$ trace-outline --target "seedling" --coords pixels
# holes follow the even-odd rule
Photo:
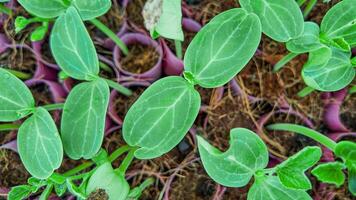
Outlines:
[[[3,5],[3,3],[5,3],[9,1],[10,0],[0,0],[0,13],[4,13],[8,15],[11,15],[12,13],[11,9],[10,9]]]
[[[343,171],[346,170],[348,174],[348,187],[353,196],[356,196],[356,143],[349,141],[341,141],[337,143],[320,133],[311,129],[299,125],[291,124],[274,124],[266,127],[271,130],[284,131],[294,132],[303,135],[312,139],[320,143],[333,152],[336,157],[340,160],[334,162],[322,163],[312,170],[312,174],[317,177],[319,181],[327,183],[334,184],[338,187],[344,184],[345,179],[345,175]]]
[[[269,160],[267,147],[259,137],[253,132],[247,129],[237,128],[230,131],[230,148],[225,152],[221,152],[198,135],[198,148],[203,165],[208,174],[213,180],[222,185],[229,187],[242,187],[247,185],[254,176],[254,182],[249,191],[247,198],[248,200],[269,199],[281,199],[285,200],[302,199],[312,199],[305,190],[309,190],[313,187],[304,172],[317,163],[322,155],[320,147],[307,147],[278,165],[272,168],[266,168]]]
[[[352,61],[351,56],[351,48],[355,47],[356,43],[356,35],[354,31],[356,24],[356,18],[352,11],[356,8],[356,0],[347,0],[339,3],[329,10],[323,19],[320,27],[316,24],[312,22],[304,22],[304,32],[300,37],[287,41],[286,47],[291,53],[289,54],[278,63],[276,65],[274,70],[277,71],[293,58],[302,53],[309,53],[309,57],[308,61],[304,66],[302,72],[303,79],[308,86],[316,90],[323,91],[336,91],[345,87],[351,83],[355,76],[355,70],[354,68],[356,63]],[[339,16],[339,20],[335,20],[334,16]]]

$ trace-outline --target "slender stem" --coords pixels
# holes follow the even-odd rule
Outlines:
[[[23,80],[27,80],[31,78],[33,76],[30,74],[19,71],[6,68],[2,68],[4,69],[12,74],[18,78]]]
[[[307,1],[305,0],[297,0],[298,5],[301,6]]]
[[[179,59],[182,59],[183,58],[182,45],[181,41],[177,40],[175,40],[175,44],[176,54]]]
[[[105,34],[118,45],[118,46],[122,51],[124,55],[127,55],[129,51],[127,47],[123,41],[111,30],[104,24],[100,21],[97,19],[93,19],[89,21],[93,24],[100,30]]]
[[[273,71],[276,72],[280,70],[282,68],[289,62],[297,56],[300,54],[294,53],[290,52],[292,53],[290,53],[282,58],[274,67]]]
[[[304,18],[308,18],[307,17],[311,11],[314,7],[317,2],[317,0],[310,0],[305,9],[303,12],[303,13]]]
[[[40,200],[47,200],[51,193],[53,189],[53,184],[48,184],[44,191],[42,193],[39,199]]]
[[[128,154],[125,158],[117,170],[116,168],[115,171],[116,171],[124,175],[126,172],[129,166],[133,160],[134,158],[134,154],[136,150],[136,148],[132,149],[131,149]]]
[[[16,124],[0,124],[0,131],[7,131],[16,130],[22,125]]]
[[[102,62],[99,62],[99,64],[100,68],[107,72],[112,73],[113,73],[113,70],[106,64]]]
[[[145,191],[144,190],[155,182],[155,179],[153,178],[149,178],[145,180],[139,187],[141,190],[141,191]]]
[[[102,79],[112,88],[123,94],[127,96],[130,96],[132,93],[132,91],[124,87],[118,83],[108,79],[102,78],[100,79]]]
[[[130,150],[132,148],[127,145],[124,146],[123,146],[115,150],[109,157],[109,161],[112,162],[115,160],[124,153]]]
[[[349,91],[349,94],[353,94],[356,93],[356,85],[355,85],[351,87]]]
[[[293,124],[283,123],[285,124],[279,123],[281,124],[274,124],[267,126],[267,129],[272,130],[281,131],[285,131],[294,132],[308,137],[320,143],[332,151],[334,151],[336,146],[336,142],[335,142],[323,134],[316,131],[303,126]]]
[[[64,105],[64,103],[59,103],[57,104],[52,104],[41,106],[44,108],[48,111],[59,110],[63,109]]]
[[[315,89],[311,87],[308,86],[306,87],[299,92],[298,93],[297,95],[300,97],[304,97],[309,95],[310,94],[315,91]]]
[[[8,15],[12,15],[12,10],[6,7],[4,4],[0,3],[0,13],[4,13]]]

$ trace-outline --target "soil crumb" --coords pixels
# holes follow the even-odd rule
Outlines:
[[[87,199],[88,200],[109,200],[109,196],[108,195],[105,191],[106,190],[100,189],[97,190],[91,193]]]
[[[5,150],[0,150],[0,187],[4,187],[7,188],[27,183],[27,179],[28,179],[30,175],[29,174],[26,170],[21,162],[20,157],[14,152],[10,150],[7,150],[3,149]]]

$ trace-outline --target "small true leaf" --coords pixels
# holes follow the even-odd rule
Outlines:
[[[338,187],[342,185],[344,183],[345,179],[345,175],[343,171],[342,171],[344,168],[344,164],[339,162],[332,162],[330,163],[324,163],[319,165],[315,168],[312,170],[312,174],[316,177],[317,177],[319,181],[326,183],[334,184]]]
[[[356,161],[356,157],[354,157],[354,156],[356,152],[356,143],[349,141],[342,141],[338,143],[337,144],[335,148],[335,155],[345,160],[346,161]]]
[[[40,107],[36,109],[36,110],[31,117],[30,117],[23,123],[19,129],[17,137],[17,142],[19,154],[22,161],[25,167],[30,173],[30,174],[39,179],[46,179],[52,174],[54,170],[59,168],[61,164],[63,157],[63,149],[61,140],[56,126],[51,116],[48,111]]]
[[[98,167],[94,173],[90,178],[86,188],[86,194],[89,195],[90,193],[95,191],[99,189],[103,189],[108,194],[109,198],[109,200],[123,200],[127,199],[127,195],[129,194],[130,188],[130,187],[124,176],[116,173],[109,162],[108,162]]]
[[[25,185],[22,185],[18,186],[12,187],[10,191],[8,196],[8,200],[22,200],[27,198],[32,192],[31,186]]]
[[[47,23],[43,25],[38,27],[32,32],[30,40],[34,42],[36,41],[40,41],[43,40],[46,35],[46,34],[48,30],[48,23]]]
[[[85,20],[90,20],[100,16],[104,14],[110,9],[111,5],[111,0],[72,0],[72,5],[77,8],[82,19]]]
[[[61,130],[63,143],[65,152],[70,158],[75,159],[83,158],[88,159],[92,158],[99,150],[103,140],[105,123],[105,119],[109,98],[109,88],[105,81],[98,78],[97,80],[89,82],[85,82],[75,86],[67,98],[65,103],[62,117]]]
[[[13,75],[9,72],[1,68],[0,69],[0,84],[2,88],[0,91],[0,121],[4,122],[8,122],[15,121],[24,117],[29,113],[19,112],[22,110],[32,108],[36,105],[33,97],[30,91],[22,81]]]
[[[279,42],[286,42],[292,39],[298,38],[302,34],[304,25],[303,27],[304,20],[303,15],[298,5],[295,0],[240,0],[240,5],[248,11],[252,12],[259,16],[262,24],[262,30],[266,35]]]
[[[142,159],[149,159],[158,157],[169,151],[180,142],[191,127],[198,114],[200,106],[200,98],[199,94],[194,88],[194,87],[181,77],[172,76],[170,77],[164,78],[156,82],[145,91],[129,110],[125,118],[123,126],[123,135],[126,142],[131,146],[137,146],[142,148],[136,150],[135,157]]]
[[[321,32],[327,35],[330,39],[343,38],[352,47],[356,46],[356,17],[355,13],[356,8],[356,4],[355,0],[344,0],[331,8],[324,17],[321,24]]]
[[[250,200],[312,200],[312,199],[308,194],[308,193],[302,190],[289,189],[282,185],[277,177],[273,176],[269,176],[267,177],[262,177],[258,178],[249,190],[247,199]]]
[[[74,7],[69,7],[65,14],[61,16],[57,19],[52,32],[50,42],[52,52],[56,61],[61,69],[67,74],[72,77],[76,79],[83,80],[91,80],[98,75],[99,69],[99,63],[97,54],[93,43],[77,11]]]
[[[319,49],[323,47],[319,40],[319,31],[320,33],[319,27],[316,23],[312,22],[305,22],[304,25],[304,30],[303,34],[299,37],[291,40],[286,43],[286,46],[289,51],[295,53],[304,53],[312,51]]]
[[[63,0],[18,0],[19,3],[30,13],[36,16],[43,18],[54,18],[59,16],[63,13],[64,13],[67,8],[67,7],[63,2]]]
[[[151,0],[146,2],[143,11],[143,16],[145,20],[145,24],[146,28],[150,31],[152,38],[156,38],[160,35],[166,38],[170,39],[183,41],[184,37],[182,27],[182,15],[181,0]]]
[[[206,88],[212,88],[222,86],[231,80],[236,74],[242,70],[255,53],[261,38],[261,26],[258,18],[254,13],[249,13],[245,10],[240,8],[236,8],[224,12],[213,18],[194,38],[187,50],[184,61],[185,70],[193,75],[199,85]]]
[[[308,169],[314,165],[318,162],[322,154],[320,147],[305,147],[305,148],[289,158],[278,166],[276,171],[279,178],[282,184],[288,188],[297,189],[308,190],[312,188],[312,186],[308,178],[304,173]]]
[[[310,53],[309,60],[304,66],[302,71],[302,75],[304,80],[307,85],[317,90],[324,91],[336,91],[341,89],[345,87],[352,82],[355,76],[355,70],[352,65],[350,60],[351,52],[344,52],[336,48],[332,48],[332,52],[331,57],[328,62],[322,63],[326,56],[320,53],[321,49]]]
[[[216,148],[212,146],[202,138],[198,136],[198,147],[203,166],[211,178],[219,184],[230,187],[241,187],[246,185],[257,170],[264,169],[268,163],[268,153],[266,145],[263,142],[255,133],[247,129],[237,128],[230,131],[230,148],[225,152],[221,152]]]

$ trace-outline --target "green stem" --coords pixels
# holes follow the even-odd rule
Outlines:
[[[107,72],[112,73],[113,73],[113,70],[106,64],[102,62],[99,62],[99,64],[100,68]]]
[[[283,123],[285,124],[280,123],[278,124],[274,124],[267,126],[267,129],[272,130],[281,131],[285,131],[294,132],[308,137],[320,143],[332,151],[334,151],[336,146],[336,142],[335,142],[326,136],[321,133],[318,132],[303,126],[293,124]]]
[[[297,0],[298,5],[301,6],[307,1],[305,0]]]
[[[19,71],[6,68],[4,68],[4,69],[12,74],[18,78],[24,80],[30,79],[32,76],[31,74],[26,73]]]
[[[315,91],[315,89],[311,87],[308,86],[306,87],[299,92],[298,93],[297,95],[300,97],[304,97],[310,94]]]
[[[278,71],[282,68],[289,62],[297,56],[300,54],[294,53],[289,53],[289,54],[283,57],[274,67],[273,71],[276,72]]]
[[[308,18],[307,17],[311,11],[314,7],[317,2],[317,0],[310,0],[305,9],[303,12],[303,13],[304,18]]]
[[[122,51],[124,55],[128,55],[129,50],[128,49],[124,42],[111,30],[104,24],[100,21],[97,19],[93,19],[89,21],[93,24],[100,30],[105,34],[118,45],[118,46]]]
[[[18,128],[22,125],[18,124],[0,124],[0,131],[8,131],[20,129]]]
[[[0,3],[0,13],[4,13],[8,15],[12,15],[12,10],[8,8],[4,5]]]
[[[112,88],[123,94],[127,96],[130,96],[132,93],[132,91],[122,86],[116,82],[113,81],[108,79],[102,78],[100,79],[102,79]]]
[[[177,40],[175,40],[175,44],[176,54],[179,59],[182,59],[183,58],[182,45],[181,41]]]
[[[132,148],[127,145],[124,146],[123,146],[117,149],[110,155],[108,159],[109,159],[110,162],[113,162],[115,160],[124,153],[130,150]]]
[[[115,171],[121,173],[122,175],[126,174],[126,172],[127,170],[134,158],[134,154],[136,150],[136,148],[132,149],[131,149],[128,154],[125,158],[117,170],[116,168]]]
[[[139,187],[141,190],[141,191],[145,191],[144,190],[155,182],[155,179],[153,178],[149,178],[145,180]]]
[[[57,104],[52,104],[41,106],[44,108],[48,111],[59,110],[63,109],[64,105],[64,103],[59,103]]]
[[[353,94],[356,93],[356,85],[355,85],[351,87],[349,91],[349,94]]]
[[[44,191],[42,193],[39,199],[40,200],[47,200],[51,193],[53,189],[53,184],[48,184]]]

